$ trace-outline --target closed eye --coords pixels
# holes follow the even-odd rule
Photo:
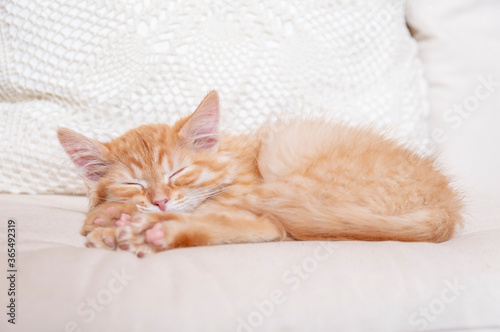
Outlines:
[[[142,184],[134,182],[127,182],[122,184],[130,186],[136,186],[142,188],[140,189],[144,189],[144,186]]]
[[[171,175],[170,174],[169,180],[172,179],[172,178],[180,173],[185,170],[185,166],[184,168],[182,168],[178,170]]]

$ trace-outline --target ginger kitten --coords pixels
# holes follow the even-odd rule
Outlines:
[[[277,241],[286,239],[303,240],[385,240],[442,242],[451,238],[457,226],[461,224],[461,200],[450,187],[448,179],[433,165],[433,160],[422,157],[367,129],[355,128],[318,121],[295,120],[279,131],[262,129],[256,134],[232,136],[218,133],[219,111],[218,94],[214,91],[206,96],[194,113],[171,126],[164,124],[142,125],[107,143],[98,142],[65,128],[58,129],[59,141],[73,162],[80,170],[89,188],[90,209],[82,230],[88,246],[131,251],[139,255],[180,247],[234,243]]]

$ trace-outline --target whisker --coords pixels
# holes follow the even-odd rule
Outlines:
[[[192,200],[195,199],[202,197],[204,199],[208,199],[216,196],[221,194],[222,193],[226,190],[226,186],[222,188],[210,191],[195,195],[188,196],[176,202],[178,206],[178,209],[182,210],[187,207]]]
[[[219,195],[226,190],[220,190],[218,191],[217,191],[213,193],[212,193],[208,196],[206,197],[209,198]]]
[[[185,200],[198,198],[201,197],[211,197],[212,195],[221,193],[226,190],[226,187],[223,188],[211,191],[205,192],[203,192],[199,194],[187,196],[177,202],[181,202]]]

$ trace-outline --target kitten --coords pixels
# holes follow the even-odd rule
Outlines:
[[[218,94],[214,91],[206,96],[194,113],[171,126],[160,124],[142,125],[107,143],[101,143],[64,128],[58,130],[59,141],[71,159],[83,174],[89,188],[90,209],[82,230],[88,246],[131,251],[139,255],[180,247],[285,240],[384,240],[441,242],[450,239],[461,222],[461,199],[450,187],[448,179],[433,166],[433,160],[422,157],[367,129],[356,128],[319,121],[295,120],[279,130],[261,129],[257,134],[234,136],[218,133],[219,111]]]

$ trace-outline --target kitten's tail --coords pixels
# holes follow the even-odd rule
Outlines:
[[[255,209],[275,216],[280,222],[291,237],[297,240],[351,240],[380,241],[389,240],[413,242],[417,241],[434,242],[442,242],[451,238],[455,231],[456,226],[461,223],[461,216],[445,209],[426,207],[413,211],[396,215],[381,215],[373,212],[367,207],[354,204],[342,204],[342,206],[326,206],[318,198],[310,197],[306,199],[298,197],[294,199],[288,199],[281,197],[272,197],[261,200]]]

